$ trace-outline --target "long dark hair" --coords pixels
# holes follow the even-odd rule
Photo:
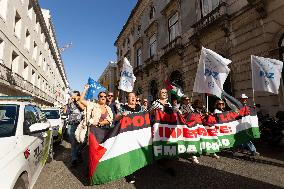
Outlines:
[[[100,94],[104,93],[106,95],[108,94],[104,91],[100,91],[102,92],[99,92],[97,97],[99,100]]]

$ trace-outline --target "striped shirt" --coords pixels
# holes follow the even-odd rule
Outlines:
[[[165,111],[166,108],[172,108],[171,104],[168,102],[167,102],[164,104],[161,103],[160,99],[155,100],[152,104],[151,109],[150,107],[150,111],[154,109],[160,109],[161,111]]]

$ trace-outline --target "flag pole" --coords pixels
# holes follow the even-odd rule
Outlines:
[[[193,102],[193,93],[195,92],[192,91],[190,100],[192,105]]]
[[[254,76],[253,63],[252,58],[253,60],[253,55],[251,55],[251,67],[252,79],[252,83],[253,97],[253,105],[255,108],[255,97],[254,82]]]
[[[120,90],[118,89],[117,93],[117,97],[116,100],[118,101],[119,100]]]
[[[282,99],[281,101],[281,95],[282,97],[284,94],[284,86],[283,79],[281,76],[280,80],[280,84],[281,90],[282,95],[280,94],[278,94],[280,103],[280,107],[283,111],[284,109],[284,100]]]
[[[206,94],[206,104],[207,106],[206,111],[209,112],[209,101],[208,94]]]

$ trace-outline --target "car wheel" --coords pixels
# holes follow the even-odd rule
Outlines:
[[[23,173],[18,179],[15,184],[14,189],[27,189],[29,188],[28,184],[29,185],[28,181],[28,177],[27,173]]]
[[[54,157],[54,151],[53,147],[54,143],[53,145],[53,139],[51,139],[51,140],[50,144],[51,142],[50,146],[48,156],[47,162],[50,163],[53,161]]]

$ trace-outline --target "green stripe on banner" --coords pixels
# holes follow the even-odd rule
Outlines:
[[[227,148],[236,147],[249,141],[260,137],[260,133],[258,128],[249,128],[249,129],[241,131],[235,134],[222,136],[218,136],[218,139],[209,139],[201,138],[197,141],[184,141],[180,140],[175,142],[167,141],[159,141],[153,142],[153,147],[155,159],[159,159],[165,157],[172,157],[183,154],[208,154],[218,152],[223,149]]]
[[[97,184],[102,184],[110,181],[122,178],[152,163],[153,161],[153,149],[152,145],[145,147],[134,150],[107,160],[100,162],[97,167],[94,175],[91,180],[92,184],[99,185]]]

